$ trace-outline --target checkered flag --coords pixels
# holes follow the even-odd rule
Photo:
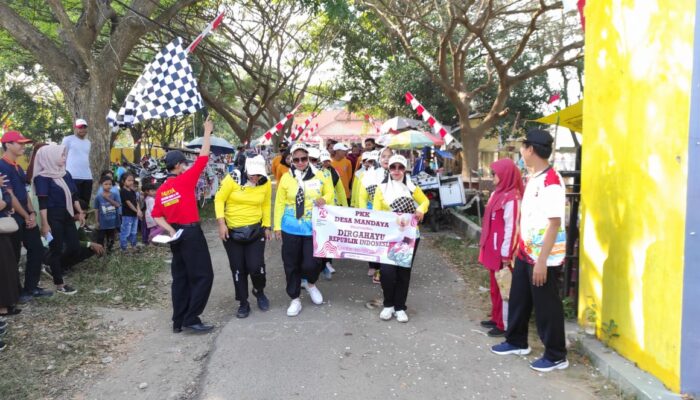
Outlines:
[[[153,62],[146,66],[142,74],[127,96],[125,101],[118,113],[110,111],[107,117],[108,123],[113,127],[127,127],[149,119],[169,118],[194,113],[204,107],[203,102],[187,58],[188,53],[182,46],[182,38],[177,38],[157,54]]]

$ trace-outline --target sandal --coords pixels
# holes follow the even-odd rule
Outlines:
[[[8,311],[5,313],[0,313],[0,316],[11,316],[19,314],[21,311],[22,310],[14,306],[10,306],[9,308],[8,306]]]
[[[374,274],[372,278],[372,282],[375,284],[380,284],[381,282],[380,278],[381,276],[380,272],[378,269]]]

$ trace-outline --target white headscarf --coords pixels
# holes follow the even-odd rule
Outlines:
[[[66,172],[65,165],[61,166],[59,164],[65,152],[65,146],[61,145],[51,144],[42,147],[37,151],[34,163],[34,176],[41,176],[53,179],[54,183],[60,187],[64,192],[66,204],[66,209],[71,216],[74,216],[73,204],[72,199],[72,195],[70,190],[64,179]]]

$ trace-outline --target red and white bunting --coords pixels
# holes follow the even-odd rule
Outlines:
[[[297,126],[292,130],[291,137],[291,141],[296,140],[296,138],[301,138],[301,136],[304,130],[308,127],[311,122],[317,115],[318,114],[313,113],[304,121],[303,125]]]
[[[264,137],[267,141],[271,140],[272,136],[276,134],[282,130],[287,121],[293,117],[297,110],[301,106],[299,104],[288,114],[274,126],[267,131],[264,135]]]
[[[223,20],[225,13],[221,12],[213,21],[208,24],[205,28],[186,49],[188,53],[191,53],[205,37],[219,26]]]
[[[424,121],[428,123],[431,128],[432,128],[434,133],[440,135],[440,137],[444,139],[446,144],[450,143],[455,139],[451,134],[447,132],[446,128],[430,114],[410,92],[406,92],[405,97],[406,103],[410,105]]]
[[[299,141],[308,140],[314,133],[318,128],[319,126],[317,122],[315,125],[305,132],[303,136],[300,135],[299,137]]]

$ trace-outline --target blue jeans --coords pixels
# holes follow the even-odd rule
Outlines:
[[[119,238],[120,240],[120,246],[122,250],[126,250],[128,243],[131,243],[132,247],[136,247],[137,239],[137,234],[138,220],[136,216],[122,216],[122,220],[120,234]]]

